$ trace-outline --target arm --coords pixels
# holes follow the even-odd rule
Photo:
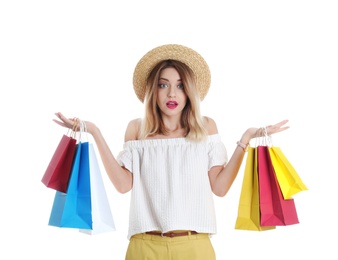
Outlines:
[[[237,146],[233,154],[230,158],[228,162],[225,166],[215,166],[210,169],[209,174],[209,178],[212,190],[215,195],[222,197],[226,195],[233,183],[237,175],[243,160],[245,152],[243,148],[239,146]],[[250,128],[245,131],[240,140],[240,142],[246,145],[249,144],[250,140],[255,137],[259,137],[257,135],[259,128]],[[267,130],[268,136],[285,130],[289,128],[288,126],[284,126],[289,120],[284,120],[274,125],[267,126]],[[215,122],[209,119],[209,132],[217,132],[217,128]]]
[[[102,161],[105,169],[110,179],[117,191],[121,193],[125,193],[131,190],[132,186],[132,174],[118,163],[113,155],[100,130],[96,125],[89,121],[85,121],[88,133],[90,133],[93,137],[99,152]],[[53,119],[53,121],[62,126],[68,128],[73,128],[75,122],[73,119],[69,119],[60,113],[56,113],[56,115],[61,121]]]

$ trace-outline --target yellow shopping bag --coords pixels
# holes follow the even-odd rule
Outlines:
[[[258,177],[257,166],[257,148],[252,147],[248,147],[248,151],[247,156],[244,174],[238,209],[238,215],[236,220],[235,229],[244,230],[262,231],[267,230],[275,229],[275,226],[266,226],[262,227],[260,224],[259,191]]]
[[[284,199],[291,199],[293,195],[301,191],[307,190],[306,186],[303,182],[294,168],[284,154],[280,148],[275,146],[268,147],[269,152],[275,172],[279,185],[283,195]]]

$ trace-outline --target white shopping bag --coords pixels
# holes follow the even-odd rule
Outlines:
[[[80,229],[80,232],[87,234],[93,235],[108,232],[116,231],[114,222],[106,192],[100,170],[93,143],[89,143],[89,153],[90,175],[90,181],[92,212],[92,221],[93,221],[91,230],[85,229]]]

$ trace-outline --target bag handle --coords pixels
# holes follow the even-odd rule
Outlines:
[[[78,124],[78,118],[74,117],[73,120],[75,122],[72,128],[68,128],[66,135],[74,139],[77,139],[76,136],[77,131],[76,130],[78,126],[79,122]]]
[[[85,141],[87,141],[89,140],[88,136],[87,127],[85,121],[79,119],[77,120],[79,123],[79,130],[80,128],[79,135],[79,141],[84,141],[82,138],[82,137],[85,133]]]
[[[77,139],[78,142],[80,142],[84,141],[83,136],[85,133],[85,140],[87,141],[89,140],[87,131],[87,127],[85,123],[85,121],[78,119],[80,118],[74,117],[73,120],[74,122],[73,127],[68,129],[68,134],[72,137],[76,139]],[[69,132],[69,131],[71,131],[70,135]]]
[[[265,127],[260,127],[256,132],[255,138],[256,138],[255,146],[267,146],[271,147],[273,145],[272,143],[272,139],[271,135],[268,135],[267,128],[267,126],[263,126]]]

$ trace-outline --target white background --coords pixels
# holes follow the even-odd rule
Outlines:
[[[243,132],[249,127],[276,123],[289,118],[290,129],[273,137],[274,145],[280,146],[309,189],[294,196],[300,223],[263,232],[238,231],[234,229],[243,174],[243,166],[230,192],[223,198],[215,198],[219,233],[211,239],[219,259],[305,259],[309,257],[316,259],[337,259],[337,117],[338,21],[336,1],[321,0],[247,1],[146,1],[73,1],[2,0],[0,6],[1,164],[1,245],[0,259],[123,259],[128,242],[127,237],[129,200],[130,194],[118,194],[103,170],[102,172],[117,230],[118,231],[94,236],[83,234],[73,229],[64,229],[48,226],[48,220],[55,192],[45,187],[40,181],[61,137],[67,131],[53,122],[54,112],[62,111],[68,117],[77,117],[95,122],[100,128],[115,155],[122,149],[125,128],[129,120],[143,115],[143,107],[134,94],[132,84],[132,74],[137,61],[149,50],[161,44],[176,43],[188,46],[199,52],[209,64],[212,74],[212,86],[202,105],[202,113],[216,119],[219,131],[230,156]]]

